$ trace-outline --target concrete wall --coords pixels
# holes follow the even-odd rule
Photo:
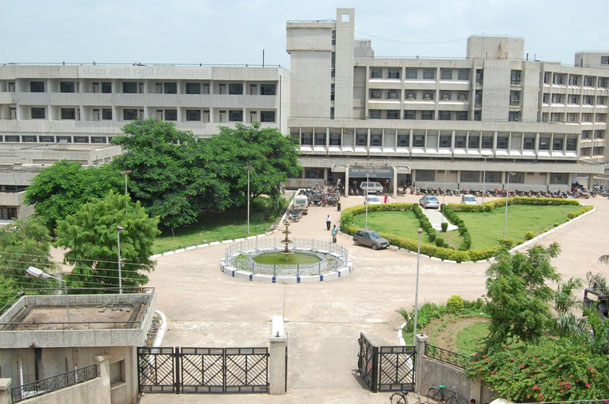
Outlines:
[[[82,403],[93,404],[103,404],[103,385],[101,377],[96,378],[85,382],[36,397],[22,401],[23,404],[78,404]]]
[[[522,59],[524,51],[524,39],[512,37],[478,36],[474,35],[468,38],[467,43],[466,57],[469,58],[496,59]]]

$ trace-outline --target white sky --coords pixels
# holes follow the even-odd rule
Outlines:
[[[289,67],[289,56],[285,51],[285,25],[287,20],[335,19],[337,7],[355,7],[356,39],[371,39],[376,56],[402,56],[465,57],[466,36],[477,34],[518,36],[525,38],[525,51],[541,60],[572,64],[575,52],[583,50],[609,50],[609,0],[362,0],[358,1],[312,0],[297,1],[288,0],[4,0],[0,11],[0,62],[79,63],[151,63],[260,64],[264,48],[266,63]]]

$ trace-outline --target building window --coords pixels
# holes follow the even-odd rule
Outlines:
[[[523,148],[526,150],[534,150],[535,146],[535,137],[531,136],[525,136],[523,142]]]
[[[400,79],[400,73],[401,69],[399,68],[389,68],[388,71],[388,78],[391,79]]]
[[[423,95],[423,100],[428,101],[433,101],[434,99],[434,91],[424,91],[422,95]]]
[[[512,122],[519,122],[520,120],[520,112],[518,111],[509,111],[509,113],[508,120]]]
[[[199,110],[186,110],[186,121],[201,121],[201,111]]]
[[[561,94],[552,94],[552,103],[557,103],[562,104],[563,102],[563,95]]]
[[[123,82],[123,93],[128,93],[132,94],[137,93],[137,89],[138,87],[137,82]]]
[[[416,100],[416,91],[412,90],[406,90],[405,93],[405,100]]]
[[[397,146],[400,147],[409,147],[410,144],[409,143],[410,138],[409,135],[405,134],[399,134],[397,137]]]
[[[477,110],[478,111],[474,111],[474,121],[481,121],[481,111]]]
[[[102,93],[112,93],[112,83],[110,82],[102,82],[101,85],[101,89]]]
[[[486,183],[501,183],[502,176],[502,172],[490,171],[486,171],[483,175],[484,179]]]
[[[604,114],[598,113],[595,116],[595,121],[598,122],[606,122],[607,118],[607,115],[603,113]]]
[[[416,147],[425,147],[425,136],[420,134],[415,134],[413,137],[413,146]]]
[[[110,379],[111,385],[113,385],[117,383],[125,382],[125,362],[126,361],[123,360],[110,364]]]
[[[330,145],[335,146],[340,146],[341,144],[341,137],[340,133],[331,133],[330,136]]]
[[[601,88],[607,88],[609,85],[609,79],[605,77],[600,77],[598,81],[598,87]]]
[[[382,77],[382,69],[377,67],[371,67],[370,70],[370,78],[373,79],[381,79]]]
[[[166,109],[164,112],[164,120],[167,121],[177,121],[177,109]]]
[[[451,92],[449,91],[440,91],[440,100],[443,101],[450,101],[451,99]]]
[[[39,142],[47,143],[51,143],[54,142],[54,137],[52,136],[39,136]]]
[[[201,84],[199,83],[186,83],[185,90],[186,90],[186,94],[200,94],[201,92]]]
[[[417,119],[416,118],[416,111],[410,110],[405,110],[404,113],[404,119],[411,120]]]
[[[508,136],[498,136],[497,139],[497,149],[507,149],[508,147]]]
[[[243,84],[241,83],[230,83],[228,87],[228,91],[229,95],[242,95],[243,93]]]
[[[228,113],[228,118],[230,122],[242,122],[243,120],[243,110],[229,110]]]
[[[387,119],[400,119],[399,112],[400,111],[394,110],[388,110],[387,113]]]
[[[378,89],[370,89],[370,99],[380,99],[382,96],[382,91]]]
[[[474,99],[475,106],[481,106],[482,104],[482,90],[476,90],[475,93],[475,101]]]
[[[575,86],[579,86],[580,76],[573,75],[569,75],[569,85]]]
[[[31,119],[45,119],[45,108],[43,107],[32,107],[31,110]]]
[[[451,146],[451,135],[441,135],[440,138],[439,142],[439,146],[443,148],[450,148]]]
[[[601,64],[608,64],[609,66],[609,56],[601,56]]]
[[[87,136],[74,136],[74,143],[89,143],[89,137]]]
[[[550,184],[559,184],[563,185],[568,184],[569,174],[565,173],[550,173]]]
[[[102,109],[102,120],[112,120],[112,109]]]
[[[325,146],[326,142],[326,133],[317,133],[316,131],[314,139],[314,144],[318,146]]]
[[[416,181],[435,181],[435,171],[433,170],[416,170],[416,176],[415,174]]]
[[[587,76],[585,76],[584,79],[584,86],[590,87],[594,87],[595,85],[595,77]]]
[[[590,156],[591,149],[589,148],[582,148],[581,151],[581,156]]]
[[[434,111],[422,111],[421,114],[421,119],[424,120],[433,120],[434,118],[433,113],[434,115]]]
[[[335,83],[331,83],[330,100],[333,101],[335,100]]]
[[[539,138],[539,150],[549,150],[550,148],[550,137],[548,136],[543,136]]]
[[[64,120],[75,120],[76,118],[76,112],[74,108],[62,108],[60,114],[61,119]]]
[[[483,69],[476,69],[476,84],[478,85],[482,85],[483,83]]]
[[[480,141],[480,137],[476,135],[470,135],[468,139],[468,148],[471,149],[475,149],[479,148]]]
[[[164,94],[177,94],[177,83],[173,82],[167,82],[163,84],[164,88]]]
[[[561,85],[564,84],[565,81],[564,76],[565,76],[564,74],[554,73],[553,78],[553,84],[557,85]]]
[[[71,136],[57,136],[56,139],[58,143],[72,143],[72,139]]]
[[[524,183],[524,172],[517,172],[512,175],[509,175],[509,173],[506,173],[506,181],[508,176],[509,176],[509,182],[513,184],[520,184]]]
[[[603,139],[605,131],[603,130],[595,130],[594,134],[594,138],[597,139]]]
[[[580,96],[576,95],[569,95],[568,103],[571,104],[575,104],[579,105],[580,103]]]
[[[511,70],[511,82],[510,80],[511,85],[520,85],[521,83],[521,74],[522,74],[521,70]]]
[[[260,87],[260,94],[263,95],[276,95],[276,85],[274,84],[261,84]]]
[[[566,150],[571,151],[575,151],[577,148],[577,138],[571,137],[573,138],[567,138],[566,145]]]
[[[592,151],[592,154],[596,156],[600,156],[604,155],[604,147],[594,147]]]
[[[459,136],[455,136],[455,148],[465,148],[466,142],[466,136],[462,135],[457,135]]]
[[[552,150],[557,151],[562,151],[563,147],[563,143],[564,139],[561,137],[554,137],[553,141]]]
[[[303,131],[301,138],[301,145],[312,145],[313,140],[312,133],[304,132]]]
[[[597,99],[597,105],[607,105],[607,97],[605,96],[598,96]]]
[[[318,168],[305,168],[305,178],[312,179],[323,179],[324,177],[324,169]]]
[[[458,80],[463,81],[469,81],[470,71],[469,69],[459,69],[458,72]]]
[[[452,80],[453,73],[452,69],[446,69],[442,68],[441,70],[440,68],[441,76],[441,80]]]
[[[591,139],[592,135],[592,131],[588,130],[584,131],[582,131],[582,139]]]
[[[449,111],[439,111],[438,114],[438,120],[450,120],[451,118],[451,112]]]
[[[356,136],[356,145],[359,146],[367,146],[367,134],[365,133],[357,133]]]
[[[381,119],[381,110],[378,110],[372,109],[370,110],[369,111],[369,115],[370,119]]]
[[[468,99],[468,92],[464,91],[461,91],[457,93],[457,97],[458,101],[467,101]]]
[[[75,83],[71,81],[69,82],[62,82],[64,81],[60,82],[60,92],[63,93],[74,93],[75,91]]]
[[[371,146],[376,146],[378,147],[382,146],[382,135],[380,134],[371,134],[370,140]]]
[[[423,69],[423,79],[426,80],[435,80],[435,75],[436,69]]]
[[[476,171],[461,171],[460,176],[460,182],[465,183],[476,183],[480,182],[480,172]]]
[[[336,30],[332,30],[332,34],[331,41],[332,45],[336,45]]]
[[[416,80],[417,78],[417,69],[411,68],[407,68],[406,71],[406,79],[412,79]]]
[[[594,105],[594,96],[587,95],[583,97],[583,101],[585,105]]]
[[[461,121],[467,121],[468,119],[468,112],[466,111],[460,111],[456,112],[456,120]]]
[[[39,93],[44,92],[44,82],[42,81],[31,81],[30,84],[30,92],[37,92]]]
[[[33,143],[37,142],[37,137],[35,136],[27,135],[23,135],[22,138],[22,142]]]
[[[399,90],[388,90],[387,95],[387,99],[391,99],[391,100],[395,99],[399,100],[400,96],[400,94]]]
[[[592,122],[593,114],[591,113],[583,113],[581,118],[582,122]],[[553,116],[559,114],[552,114]]]
[[[123,112],[123,120],[133,120],[137,119],[138,113],[137,109],[124,109]],[[166,120],[168,120],[167,117],[167,113],[165,116]]]
[[[520,91],[510,91],[510,101],[509,105],[514,106],[516,106],[520,105]]]
[[[8,142],[18,142],[20,141],[20,137],[16,135],[5,135],[5,141]]]

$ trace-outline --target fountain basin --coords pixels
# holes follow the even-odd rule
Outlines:
[[[251,259],[257,264],[276,265],[288,265],[313,264],[322,261],[324,258],[318,254],[311,252],[300,251],[292,252],[288,255],[281,251],[275,252],[264,252],[248,257],[248,260]]]

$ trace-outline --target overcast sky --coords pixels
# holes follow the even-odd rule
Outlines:
[[[0,14],[0,62],[45,63],[78,62],[151,63],[260,64],[264,50],[266,63],[289,67],[289,56],[285,51],[285,25],[288,20],[334,19],[337,7],[355,7],[356,39],[371,39],[376,56],[405,56],[464,57],[467,36],[474,34],[511,35],[525,38],[525,51],[541,60],[572,64],[575,52],[583,50],[609,50],[609,0],[365,0],[357,1],[309,0],[295,2],[291,0],[3,0]]]

